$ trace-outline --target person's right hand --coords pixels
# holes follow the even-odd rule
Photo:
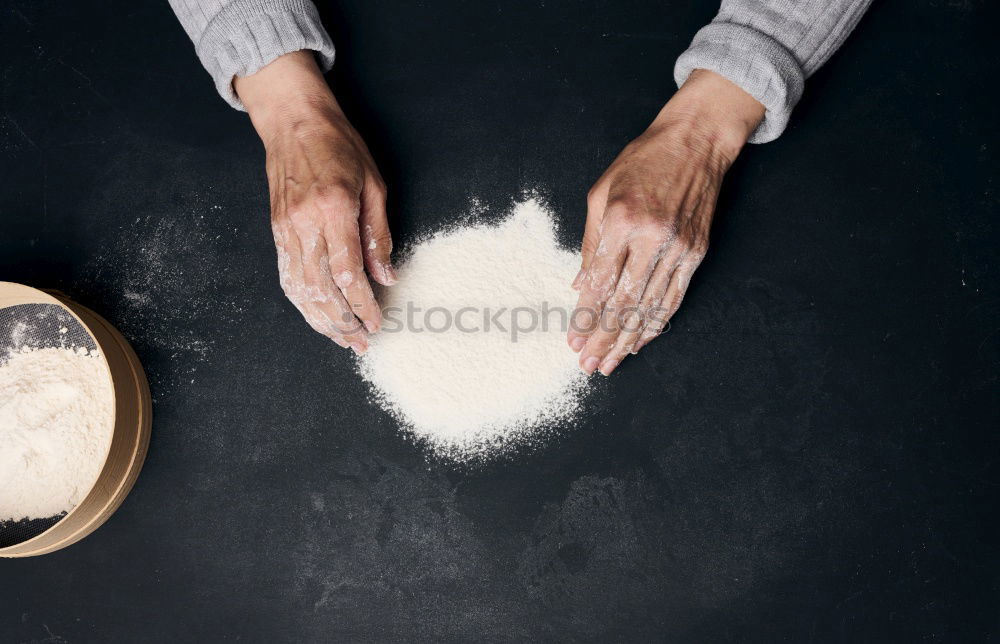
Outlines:
[[[347,120],[321,74],[311,52],[301,51],[284,55],[250,76],[235,79],[234,86],[265,146],[267,175],[270,189],[272,227],[277,251],[280,282],[285,294],[315,330],[360,354],[368,348],[368,333],[379,331],[381,314],[364,270],[377,282],[389,287],[397,279],[389,258],[392,246],[386,215],[386,187],[364,142]]]

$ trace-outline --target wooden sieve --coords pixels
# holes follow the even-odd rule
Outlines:
[[[110,446],[96,482],[75,508],[60,516],[8,526],[4,547],[0,547],[0,557],[23,557],[46,554],[70,545],[90,534],[105,522],[121,504],[136,480],[146,455],[151,431],[151,400],[147,379],[138,358],[124,337],[102,317],[58,292],[47,292],[15,283],[0,282],[0,320],[11,318],[20,312],[38,310],[40,320],[51,318],[44,310],[54,311],[56,319],[63,319],[61,333],[75,334],[79,344],[97,349],[106,366],[112,382],[114,397],[114,427]],[[0,523],[0,536],[5,531],[4,524]]]

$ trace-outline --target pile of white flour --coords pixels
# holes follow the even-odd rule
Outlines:
[[[399,283],[380,292],[384,329],[372,337],[369,351],[359,359],[360,374],[372,385],[376,399],[415,436],[438,454],[462,461],[484,457],[570,419],[579,408],[588,379],[577,366],[577,356],[566,344],[566,329],[578,295],[570,286],[580,265],[580,254],[559,248],[554,219],[536,199],[519,204],[508,218],[496,225],[476,225],[455,228],[438,234],[415,246],[398,268]]]
[[[110,446],[113,430],[114,397],[110,375],[105,364],[98,354],[82,348],[31,348],[25,347],[0,358],[0,521],[51,517],[70,510],[78,504],[96,482]]]

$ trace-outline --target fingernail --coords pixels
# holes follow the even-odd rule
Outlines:
[[[367,349],[367,346],[362,344],[358,342],[355,342],[350,345],[352,349],[356,354],[360,356],[360,355],[364,354]]]
[[[616,367],[618,363],[618,360],[609,358],[603,362],[600,366],[600,372],[605,376],[609,376]]]
[[[583,365],[583,369],[588,375],[593,373],[597,368],[599,360],[596,356],[591,356],[584,361]]]
[[[570,345],[572,350],[577,353],[582,350],[586,343],[586,337],[578,336],[571,341]]]
[[[571,286],[574,290],[578,290],[585,274],[585,269],[581,268],[574,279]]]
[[[369,333],[377,333],[379,329],[379,325],[369,320],[365,320],[364,323],[365,328],[367,329]]]
[[[389,264],[383,264],[382,267],[383,278],[385,285],[392,285],[398,282],[398,276],[394,268]]]

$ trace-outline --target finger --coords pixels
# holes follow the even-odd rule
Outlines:
[[[663,299],[670,282],[671,277],[677,266],[677,253],[669,253],[657,262],[643,292],[637,308],[637,319],[629,321],[626,328],[621,331],[614,345],[600,364],[599,369],[605,375],[610,375],[614,370],[628,354],[637,351],[636,346],[641,336],[642,332],[651,321],[651,317],[657,314],[659,304]]]
[[[601,240],[581,284],[579,297],[571,319],[567,340],[572,350],[578,352],[582,350],[591,334],[599,327],[605,305],[613,294],[626,258],[627,248],[624,241],[605,239]]]
[[[589,374],[600,367],[602,373],[607,376],[610,372],[606,362],[621,333],[636,330],[641,326],[641,317],[638,311],[638,306],[643,292],[657,262],[655,252],[631,247],[612,296],[604,310],[599,328],[590,336],[581,352],[579,361],[582,368]]]
[[[314,312],[319,326],[328,330],[325,334],[335,340],[339,336],[358,354],[364,353],[368,347],[368,333],[362,323],[355,317],[341,292],[331,282],[329,294],[321,297],[315,297],[309,302]]]
[[[343,348],[351,345],[342,330],[332,323],[328,314],[324,313],[311,301],[306,279],[302,256],[302,248],[297,235],[283,227],[275,227],[274,232],[278,260],[279,282],[286,296],[303,316],[307,323],[316,331],[330,338]]]
[[[584,234],[581,246],[582,263],[581,268],[572,284],[573,289],[579,290],[598,246],[608,192],[607,182],[599,180],[587,195],[587,215]]]
[[[386,192],[381,180],[371,180],[363,192],[361,198],[360,224],[361,228],[361,245],[365,267],[376,282],[385,286],[392,286],[398,279],[391,262],[392,241],[387,219],[386,202]]]
[[[364,325],[368,332],[375,333],[381,328],[381,312],[364,270],[357,219],[338,217],[331,224],[327,231],[329,268],[335,285],[339,288],[351,311]]]
[[[314,303],[306,301],[302,305],[296,304],[296,307],[313,330],[329,338],[341,347],[346,348],[351,346],[345,338],[344,334],[335,326],[331,322],[326,314],[317,307]]]
[[[322,318],[306,297],[306,291],[301,259],[301,255],[296,244],[294,253],[289,253],[288,249],[289,243],[284,233],[276,230],[275,235],[279,275],[279,283],[288,300],[292,303],[311,327],[321,334],[329,336],[343,346],[347,346],[341,333],[335,329],[330,329],[327,325],[322,323]]]
[[[367,332],[355,316],[340,290],[333,281],[327,256],[328,246],[325,237],[314,230],[307,230],[304,235],[300,232],[299,239],[302,255],[302,265],[306,298],[320,318],[315,322],[322,327],[331,326],[341,333],[350,346],[358,353],[363,353],[368,347]]]
[[[658,305],[655,314],[649,315],[646,326],[642,331],[633,351],[637,352],[663,331],[669,321],[678,310],[682,302],[698,263],[693,261],[686,261],[681,263],[673,273],[663,298]]]

